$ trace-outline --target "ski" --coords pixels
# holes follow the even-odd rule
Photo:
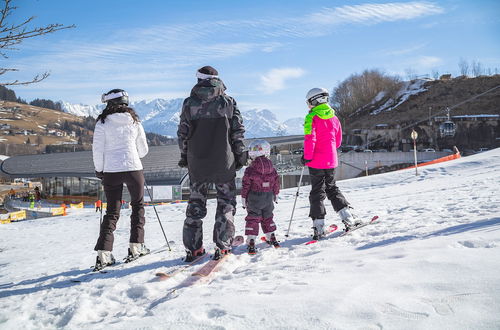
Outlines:
[[[220,258],[216,260],[212,259],[201,268],[198,270],[192,273],[192,276],[205,277],[209,276],[216,268],[219,265],[226,260],[231,253],[224,255]],[[244,240],[243,236],[237,236],[233,241],[232,246],[233,248],[243,244]]]
[[[349,229],[349,230],[344,229],[340,235],[338,236],[341,237],[351,233],[352,232],[359,229],[372,224],[379,218],[378,216],[374,216],[370,221],[357,226]]]
[[[141,256],[128,261],[126,257],[123,262],[117,261],[112,265],[107,266],[99,270],[93,271],[94,266],[91,266],[89,270],[80,275],[79,277],[71,278],[69,282],[77,283],[86,282],[87,278],[97,275],[102,274],[106,274],[114,270],[117,270],[117,266],[125,266],[130,263],[134,263],[135,260],[141,259],[145,256],[153,254],[157,254],[166,251],[166,249],[163,245],[161,248],[154,250],[147,254]],[[123,269],[123,267],[119,267],[119,269]]]
[[[266,245],[272,246],[276,248],[279,248],[280,247],[279,240],[277,245],[276,245],[272,243],[273,242],[267,240],[267,237],[263,236],[261,238],[262,243],[263,242],[268,244]]]
[[[326,237],[330,234],[334,232],[338,229],[338,226],[334,224],[328,226],[325,231],[325,237]],[[319,241],[317,240],[312,240],[305,243],[303,244],[308,245],[313,244]]]
[[[168,279],[184,271],[188,268],[192,266],[197,264],[203,260],[205,260],[208,255],[208,254],[205,253],[192,261],[186,264],[176,268],[173,270],[169,272],[158,272],[155,274],[156,278],[160,281],[163,281]]]

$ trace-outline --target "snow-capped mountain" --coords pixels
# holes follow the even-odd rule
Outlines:
[[[265,109],[261,110],[254,109],[252,110],[242,112],[243,121],[244,123],[246,132],[245,137],[249,138],[262,137],[279,136],[288,135],[285,126],[277,120],[276,116],[270,111]]]
[[[62,104],[63,111],[77,116],[85,117],[87,116],[96,117],[101,113],[105,106],[104,104],[100,105],[95,105],[73,104],[64,101],[60,101],[58,102]]]
[[[180,112],[182,107],[183,99],[178,97],[177,99],[156,99],[148,101],[141,101],[131,102],[130,106],[135,109],[139,116],[146,131],[169,136],[175,137],[180,117]],[[269,110],[263,109],[262,110],[255,109],[242,112],[243,119],[246,131],[245,137],[249,138],[278,136],[303,134],[303,118],[295,118],[289,119],[282,123],[277,119],[275,114]],[[79,104],[72,104],[61,101],[64,111],[79,116],[88,116],[97,117],[105,106],[103,105],[92,106]]]

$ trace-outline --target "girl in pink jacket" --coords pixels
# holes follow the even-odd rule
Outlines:
[[[313,239],[318,239],[324,236],[324,220],[326,213],[325,207],[323,201],[326,197],[330,200],[334,209],[339,215],[347,230],[351,227],[360,224],[359,220],[353,216],[349,210],[349,204],[336,185],[334,177],[334,170],[338,165],[338,161],[337,150],[340,146],[342,141],[342,130],[340,122],[336,116],[333,109],[328,104],[329,96],[328,91],[323,88],[313,88],[307,93],[306,100],[310,110],[305,119],[304,128],[304,153],[301,162],[309,168],[309,174],[311,182],[311,190],[309,198],[310,202],[310,211],[309,215],[313,221]]]
[[[277,172],[269,158],[270,152],[270,144],[264,140],[253,140],[249,146],[249,155],[252,160],[251,164],[246,169],[243,177],[241,194],[243,207],[247,209],[248,214],[246,218],[245,235],[247,235],[247,248],[249,254],[255,254],[256,250],[255,246],[260,224],[266,237],[267,243],[277,248],[280,246],[275,235],[276,226],[273,219],[274,202],[277,202],[277,196],[279,193],[280,184]]]

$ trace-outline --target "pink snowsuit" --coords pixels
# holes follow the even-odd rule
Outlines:
[[[270,159],[264,156],[261,156],[254,159],[249,167],[245,171],[242,182],[242,188],[241,195],[246,201],[247,214],[246,221],[245,235],[258,235],[259,231],[259,224],[260,222],[264,233],[274,232],[276,228],[273,218],[274,202],[275,196],[279,194],[279,177]]]

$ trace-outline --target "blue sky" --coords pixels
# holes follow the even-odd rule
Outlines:
[[[210,1],[110,0],[104,1],[84,0],[18,0],[13,3],[19,7],[10,19],[12,21],[35,15],[34,25],[38,26],[50,23],[77,24],[76,28],[26,41],[16,50],[10,51],[2,66],[20,69],[15,75],[5,75],[1,78],[31,79],[37,73],[50,71],[51,76],[43,82],[25,87],[12,87],[24,99],[44,98],[87,104],[98,104],[102,93],[114,88],[121,88],[128,91],[132,100],[186,97],[196,81],[195,70],[204,65],[213,65],[242,110],[266,108],[272,110],[280,120],[303,116],[307,110],[303,97],[311,87],[324,87],[330,90],[351,74],[374,68],[405,77],[409,70],[419,75],[431,75],[433,71],[458,75],[460,58],[479,61],[485,69],[500,70],[500,1],[459,0],[455,1],[266,1]]]

